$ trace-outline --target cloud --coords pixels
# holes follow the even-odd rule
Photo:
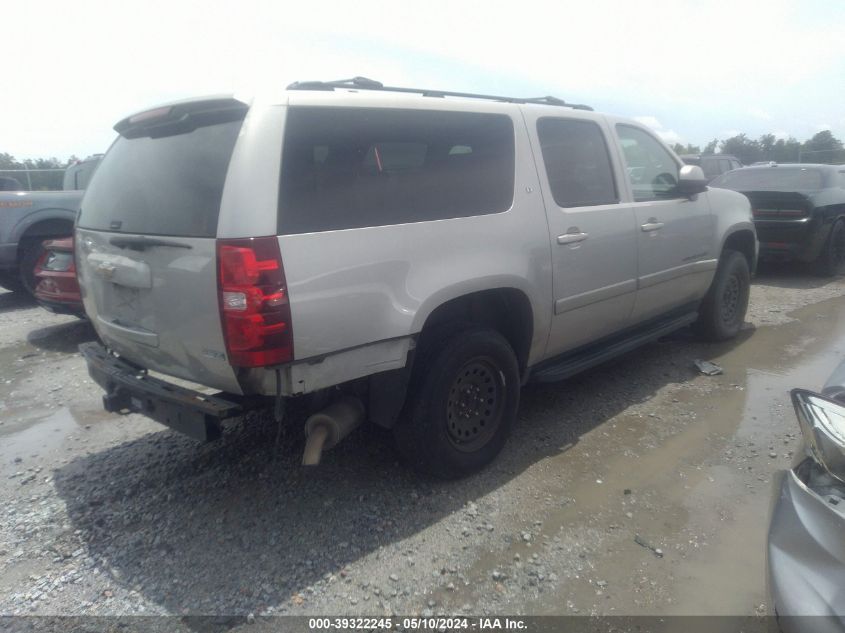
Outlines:
[[[767,121],[771,121],[774,117],[768,112],[760,108],[752,107],[747,110],[748,115],[756,119]]]
[[[218,0],[212,4],[193,0],[152,0],[128,19],[124,4],[90,0],[45,0],[41,3],[5,3],[4,24],[38,24],[39,46],[33,46],[28,29],[6,29],[3,42],[8,51],[26,51],[25,71],[5,78],[0,152],[31,156],[83,154],[104,150],[114,135],[110,127],[124,115],[168,99],[251,89],[267,81],[278,88],[296,79],[332,79],[364,74],[386,83],[519,96],[550,94],[623,115],[652,111],[666,123],[656,131],[668,139],[679,129],[686,139],[712,138],[714,129],[737,127],[756,137],[758,127],[789,127],[798,133],[793,113],[801,112],[811,121],[837,121],[836,133],[843,129],[841,103],[845,102],[845,84],[828,78],[842,75],[845,43],[841,35],[845,4],[821,0],[769,0],[765,12],[754,2],[732,2],[728,20],[722,3],[693,0],[653,0],[647,12],[639,4],[605,0],[577,3],[522,2],[518,9],[479,0],[403,3],[375,0],[282,3],[272,0]],[[694,24],[697,33],[717,33],[730,47],[689,46],[689,30],[677,26]],[[632,33],[648,34],[620,55],[617,47],[600,43],[629,41]],[[790,46],[771,46],[772,32]],[[34,83],[32,76],[50,79]]]
[[[655,131],[662,130],[663,126],[657,118],[653,116],[635,116],[633,119],[648,127]]]
[[[647,115],[633,117],[635,120],[651,129],[665,142],[670,145],[677,143],[683,143],[684,140],[682,136],[673,130],[665,128],[661,122],[656,117]]]
[[[813,125],[813,129],[817,132],[825,131],[827,130],[831,130],[832,126],[828,123],[820,123],[822,124],[817,124]]]

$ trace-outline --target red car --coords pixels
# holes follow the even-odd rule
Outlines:
[[[40,305],[50,311],[59,314],[70,314],[85,318],[78,282],[76,276],[73,249],[73,237],[59,238],[43,242],[43,253],[36,263],[34,272],[36,280],[35,297]]]

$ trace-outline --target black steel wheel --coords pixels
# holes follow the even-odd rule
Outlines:
[[[454,447],[459,451],[472,452],[485,445],[495,433],[501,419],[505,397],[504,378],[490,358],[477,358],[471,360],[459,369],[451,388],[446,406],[447,426],[447,436]]]
[[[497,331],[485,328],[469,327],[431,341],[418,351],[404,412],[394,429],[397,447],[406,460],[418,470],[443,478],[455,478],[465,476],[481,469],[496,457],[504,445],[517,412],[520,386],[519,370],[514,352],[505,338]]]
[[[739,311],[741,307],[742,297],[742,288],[740,279],[738,274],[731,274],[726,280],[723,287],[721,300],[719,302],[720,315],[723,323],[729,324],[735,322]]]

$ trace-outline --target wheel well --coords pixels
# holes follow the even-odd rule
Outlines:
[[[52,237],[63,237],[72,235],[73,231],[73,222],[63,219],[58,219],[54,218],[36,222],[27,228],[21,236],[19,240],[18,251],[18,259],[20,259],[22,252],[22,245],[26,240],[39,238],[44,239]]]
[[[427,318],[420,335],[418,345],[424,345],[429,336],[452,323],[469,324],[489,327],[498,331],[504,336],[514,350],[521,372],[525,371],[533,333],[533,313],[529,299],[522,291],[512,288],[498,288],[469,294],[451,300],[437,307]]]
[[[53,218],[36,222],[29,226],[20,237],[24,239],[35,237],[43,237],[68,236],[72,234],[73,230],[73,222],[66,219]]]
[[[749,269],[753,274],[755,267],[755,238],[753,232],[746,230],[742,230],[730,234],[725,241],[723,246],[723,250],[728,249],[737,251],[743,254],[748,262]]]
[[[420,350],[458,328],[468,325],[474,325],[493,328],[502,334],[514,350],[522,376],[524,377],[533,333],[533,313],[529,299],[523,292],[513,288],[500,288],[468,294],[451,300],[439,306],[428,316],[417,340],[417,347],[409,355],[409,362],[404,369],[375,374],[369,378],[368,415],[372,423],[390,429],[399,415],[403,406],[416,359],[421,358]]]

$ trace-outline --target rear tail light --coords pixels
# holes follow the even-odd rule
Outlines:
[[[221,315],[229,362],[235,367],[257,367],[279,364],[293,360],[293,344],[290,307],[281,256],[276,236],[241,239],[222,239],[217,241],[218,275]]]
[[[39,262],[40,267],[45,270],[59,272],[74,272],[75,268],[74,255],[72,251],[61,251],[47,250]]]

